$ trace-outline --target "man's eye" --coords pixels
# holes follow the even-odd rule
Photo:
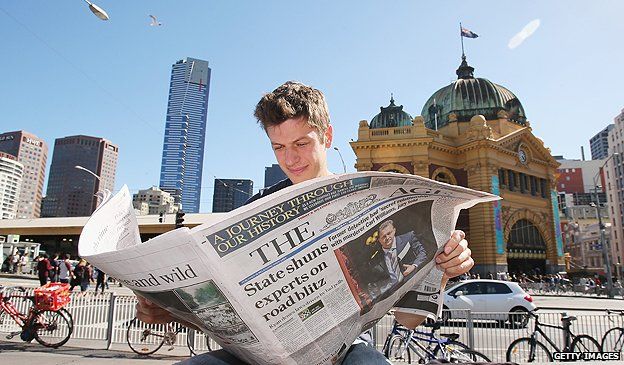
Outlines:
[[[297,143],[298,148],[299,147],[303,147],[307,145],[309,143],[305,142],[307,143]]]
[[[279,150],[283,148],[283,146],[273,146],[273,148],[275,151]]]

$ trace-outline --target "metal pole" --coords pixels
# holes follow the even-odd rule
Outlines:
[[[340,159],[342,163],[343,169],[343,173],[346,173],[346,166],[340,151],[338,148],[339,147],[334,147],[334,151],[335,150],[338,152]]]
[[[115,306],[116,300],[116,296],[114,292],[111,292],[109,304],[108,318],[107,324],[106,343],[106,350],[110,350],[112,342],[114,322]],[[106,285],[106,282],[103,284]]]
[[[600,211],[600,206],[598,193],[598,189],[595,178],[594,180],[594,185],[595,203],[596,213],[598,217],[599,226],[600,232],[600,240],[602,251],[603,260],[606,268],[607,286],[607,294],[608,298],[613,298],[613,286],[611,266],[608,244],[605,239],[605,227],[603,224]]]

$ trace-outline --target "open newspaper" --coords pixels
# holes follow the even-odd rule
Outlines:
[[[421,314],[437,314],[441,304],[440,286],[442,274],[435,266],[434,258],[448,240],[461,210],[480,202],[496,200],[497,196],[410,175],[390,173],[366,172],[318,178],[286,188],[192,229],[180,227],[141,244],[138,226],[127,187],[98,207],[82,231],[79,243],[79,254],[142,296],[169,310],[175,316],[202,329],[227,350],[247,362],[257,364],[327,364],[339,362],[358,335],[370,328],[396,304],[399,309]]]

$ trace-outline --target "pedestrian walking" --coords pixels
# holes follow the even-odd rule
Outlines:
[[[73,278],[70,284],[70,293],[74,287],[79,286],[82,294],[83,294],[89,289],[89,284],[93,281],[92,276],[93,274],[91,265],[87,263],[86,259],[81,259],[76,267],[73,272]]]
[[[95,289],[96,295],[98,292],[98,288],[102,287],[101,288],[101,294],[104,294],[105,289],[107,281],[107,276],[103,271],[96,267],[95,271],[97,276],[96,281],[96,285]]]
[[[64,283],[69,283],[73,276],[73,273],[72,266],[69,260],[70,259],[70,255],[69,254],[65,254],[64,256],[64,260],[62,262],[59,267],[59,273],[58,278],[59,282]]]
[[[60,258],[59,252],[55,253],[53,259],[49,260],[52,267],[52,269],[49,274],[50,282],[58,282],[58,281],[60,266],[63,262]]]
[[[48,259],[48,255],[46,254],[42,254],[39,256],[39,260],[37,263],[37,272],[41,287],[47,283],[49,277],[49,274],[53,268],[49,260]]]

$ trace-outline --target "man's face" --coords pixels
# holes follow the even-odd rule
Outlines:
[[[267,127],[267,134],[271,142],[278,163],[289,179],[295,184],[318,177],[331,175],[327,168],[326,149],[331,146],[332,136],[332,128],[330,124],[323,138],[318,134],[317,130],[308,125],[305,118],[299,118],[295,119],[289,119],[282,123],[276,126]]]
[[[394,239],[396,231],[396,229],[392,226],[394,225],[387,225],[382,229],[380,230],[379,237],[379,241],[381,245],[384,249],[390,249],[392,246]]]

